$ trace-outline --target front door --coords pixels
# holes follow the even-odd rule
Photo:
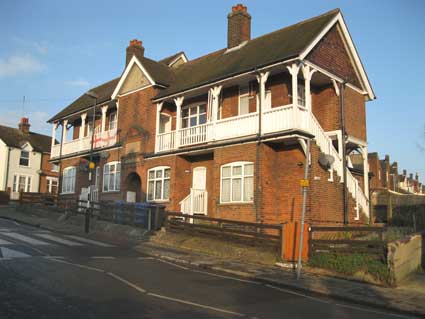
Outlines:
[[[193,177],[192,188],[194,189],[201,190],[205,190],[206,188],[206,167],[197,167],[193,169]]]
[[[207,214],[207,202],[206,179],[206,167],[197,167],[193,169],[193,179],[191,193],[192,206],[191,210],[193,214]]]

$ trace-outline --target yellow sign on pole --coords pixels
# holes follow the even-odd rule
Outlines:
[[[301,179],[300,182],[301,187],[309,187],[309,180],[305,179]]]
[[[90,162],[89,165],[89,169],[94,169],[95,167],[95,163],[94,162]]]

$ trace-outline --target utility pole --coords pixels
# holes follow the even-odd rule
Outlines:
[[[91,91],[89,91],[84,94],[94,99],[93,112],[92,124],[91,139],[91,144],[89,156],[89,180],[88,203],[88,211],[86,211],[85,220],[85,232],[89,234],[90,222],[90,216],[92,212],[93,205],[92,200],[92,181],[93,171],[95,166],[93,160],[93,151],[95,124],[95,120],[97,101],[99,97],[97,94]]]
[[[303,248],[304,228],[305,215],[306,211],[307,195],[309,184],[309,178],[308,180],[310,161],[310,146],[311,140],[307,138],[306,149],[306,161],[305,165],[304,178],[301,182],[303,196],[302,207],[302,213],[301,217],[299,250],[298,254],[297,275],[297,280],[301,279],[300,278],[302,265],[302,252]]]

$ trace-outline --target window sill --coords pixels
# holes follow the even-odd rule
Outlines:
[[[103,189],[102,193],[109,194],[119,193],[122,191],[119,190],[105,191]]]
[[[58,195],[71,195],[75,194],[75,192],[62,192]]]
[[[217,206],[230,206],[234,205],[232,206],[239,205],[254,205],[254,202],[252,201],[248,202],[227,202],[221,203],[223,202],[218,203]]]

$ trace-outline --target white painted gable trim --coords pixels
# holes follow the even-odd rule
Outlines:
[[[188,60],[185,54],[183,53],[180,54],[174,59],[169,63],[168,64],[169,68],[170,67],[174,64],[179,60],[182,59],[186,64],[188,61]]]
[[[307,47],[300,55],[300,59],[303,60],[311,51],[332,27],[338,22],[340,26],[351,55],[353,59],[358,72],[364,85],[370,99],[374,99],[376,98],[359,56],[346,24],[341,13],[338,13],[321,32]]]
[[[125,70],[118,83],[111,97],[111,99],[115,99],[117,97],[120,90],[126,79],[132,68],[134,64],[136,64],[149,81],[152,86],[156,84],[152,77],[149,74],[138,59],[133,54],[133,56],[125,69]]]

